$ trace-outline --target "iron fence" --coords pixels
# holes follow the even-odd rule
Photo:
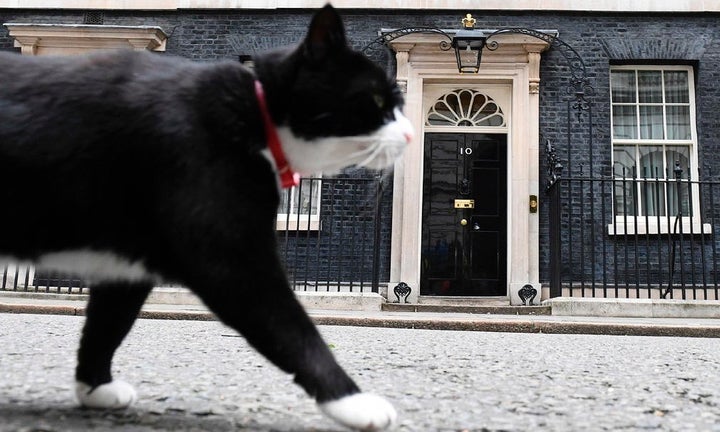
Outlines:
[[[383,201],[383,190],[384,181],[382,177],[342,178],[304,178],[296,189],[286,195],[281,204],[278,219],[280,253],[286,265],[290,282],[295,290],[312,291],[363,292],[368,291],[377,292],[382,279],[387,279],[388,248],[382,248],[383,239],[389,239],[391,221],[382,219],[383,214],[388,210],[389,201]]]
[[[8,263],[1,267],[2,269],[2,278],[0,281],[0,291],[30,292],[43,293],[87,294],[87,283],[80,278],[76,276],[36,268],[32,265],[21,263]]]
[[[383,198],[384,177],[369,177],[303,178],[299,186],[283,192],[277,221],[279,253],[285,264],[291,285],[294,290],[336,292],[378,292],[379,286],[388,272],[388,248],[382,249],[383,239],[389,239],[390,221],[382,218],[384,212],[389,211],[389,200]],[[87,294],[88,285],[81,277],[49,271],[24,264],[9,263],[1,267],[0,291],[76,294]]]
[[[717,235],[720,231],[720,203],[718,181],[691,181],[678,178],[673,179],[590,177],[559,178],[549,188],[549,233],[550,297],[567,296],[621,298],[654,298],[712,300],[720,299],[720,245]]]

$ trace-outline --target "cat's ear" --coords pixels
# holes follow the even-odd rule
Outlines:
[[[310,25],[308,33],[304,42],[304,47],[306,55],[315,60],[319,60],[337,50],[345,49],[347,45],[344,28],[341,18],[335,9],[329,4],[328,4],[315,14]]]

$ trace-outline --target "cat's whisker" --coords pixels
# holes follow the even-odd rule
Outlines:
[[[366,166],[370,165],[371,162],[377,159],[379,154],[384,151],[384,147],[382,146],[374,146],[369,149],[370,153],[368,157],[362,161],[357,164],[360,166]]]
[[[365,156],[367,154],[372,152],[374,146],[370,146],[368,147],[363,149],[349,154],[344,158],[351,159],[352,159]]]
[[[368,152],[368,150],[364,150],[360,152],[356,152],[351,155],[344,156],[332,159],[328,158],[323,159],[323,165],[326,165],[330,167],[337,167],[337,170],[347,166],[349,162],[356,160],[366,160],[366,155]]]
[[[400,151],[396,145],[392,145],[392,141],[386,140],[382,140],[375,144],[375,145],[368,149],[369,156],[356,165],[365,166],[369,166],[374,162],[376,167],[383,167],[396,159],[399,155]]]
[[[322,161],[324,165],[331,166],[337,166],[340,168],[347,166],[349,162],[357,160],[365,161],[369,158],[372,158],[372,153],[375,151],[374,146],[370,146],[361,150],[353,152],[349,154],[344,154],[339,156],[335,158],[324,157]],[[357,165],[361,165],[358,162]]]

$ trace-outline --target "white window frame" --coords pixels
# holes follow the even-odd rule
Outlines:
[[[300,186],[293,187],[289,190],[290,196],[290,214],[287,213],[288,209],[287,203],[283,204],[284,198],[289,191],[281,190],[281,202],[278,209],[276,224],[277,231],[318,231],[321,229],[320,214],[321,210],[322,186],[322,177],[319,175],[309,177],[303,177],[300,181]],[[315,190],[310,194],[310,198],[313,202],[310,205],[311,212],[308,214],[299,214],[297,211],[301,188],[306,188],[310,184],[315,185]]]
[[[673,65],[624,65],[622,66],[612,66],[610,72],[610,90],[612,153],[613,176],[615,180],[622,180],[623,176],[615,176],[615,147],[621,145],[635,147],[635,164],[640,163],[639,150],[642,146],[688,146],[688,156],[689,172],[683,172],[683,181],[687,184],[690,180],[692,215],[683,215],[676,225],[676,216],[667,214],[659,217],[655,215],[641,215],[642,202],[636,204],[636,215],[616,215],[615,188],[613,188],[612,213],[614,222],[608,225],[609,235],[684,233],[707,234],[711,232],[710,224],[702,224],[700,211],[699,188],[695,183],[698,179],[698,153],[697,140],[694,71],[691,66]],[[664,80],[661,84],[662,102],[653,105],[663,107],[663,139],[642,139],[640,134],[641,122],[640,107],[651,105],[640,102],[637,81],[635,87],[635,101],[628,103],[617,103],[613,101],[612,88],[613,71],[631,71],[639,71],[686,71],[688,76],[688,104],[690,120],[690,139],[682,140],[668,140],[667,128],[668,124],[667,107],[678,104],[665,101]],[[616,138],[613,111],[618,106],[633,106],[637,111],[637,128],[636,139]],[[669,175],[658,183],[664,188],[674,187],[675,181],[672,172],[673,162],[666,160],[666,150],[663,150],[664,165],[668,169],[662,175]],[[644,192],[639,189],[643,186],[639,183],[634,195],[644,201]],[[667,213],[668,199],[667,193],[663,201]],[[637,180],[643,177],[638,172],[634,177]],[[632,173],[626,179],[633,178]],[[655,182],[648,179],[651,185]]]

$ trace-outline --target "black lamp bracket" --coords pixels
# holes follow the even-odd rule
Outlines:
[[[486,35],[485,48],[491,51],[497,50],[500,46],[497,40],[492,39],[497,36],[504,34],[519,34],[533,37],[548,43],[552,49],[559,51],[565,59],[568,65],[572,81],[568,87],[568,94],[575,96],[573,108],[581,112],[589,110],[589,104],[585,97],[594,93],[593,88],[588,83],[585,64],[578,52],[568,44],[550,32],[521,27],[511,27],[493,31]],[[439,42],[440,50],[447,51],[451,49],[453,36],[446,31],[436,27],[408,27],[380,32],[379,36],[360,50],[367,55],[374,47],[381,46],[390,50],[389,43],[408,34],[439,34],[445,38]],[[393,56],[388,56],[388,70],[393,70]]]
[[[379,36],[361,49],[361,52],[366,53],[376,46],[389,47],[389,43],[401,37],[411,34],[438,34],[444,36],[448,40],[441,40],[439,44],[441,50],[446,51],[451,49],[452,36],[440,28],[434,27],[407,27],[380,32]]]

